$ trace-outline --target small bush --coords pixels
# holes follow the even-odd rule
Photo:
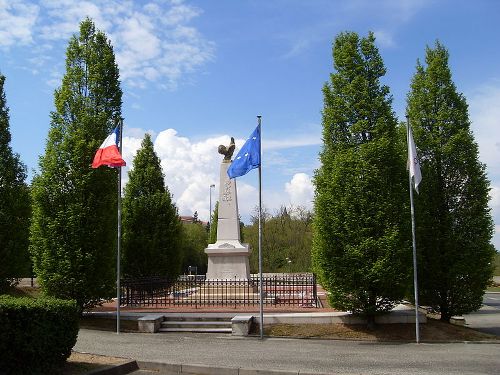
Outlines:
[[[76,302],[51,298],[34,299],[30,298],[17,298],[5,295],[0,297],[0,326],[2,331],[0,335],[0,373],[5,374],[38,374],[55,373],[59,367],[63,365],[71,353],[71,349],[75,345],[78,332],[78,311]]]

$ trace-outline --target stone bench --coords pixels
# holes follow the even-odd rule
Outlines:
[[[250,332],[253,320],[253,316],[251,315],[235,315],[231,320],[232,331],[232,335],[239,336],[248,336],[249,332]]]
[[[465,318],[462,316],[452,316],[450,319],[450,323],[453,324],[463,326],[465,326],[466,322],[465,323]]]
[[[153,314],[151,315],[147,315],[139,318],[138,321],[138,331],[140,332],[153,333],[158,332],[161,326],[161,324],[164,320],[164,315],[162,314]]]

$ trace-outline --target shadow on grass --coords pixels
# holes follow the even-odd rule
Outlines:
[[[390,342],[415,342],[415,324],[378,324],[372,330],[365,325],[329,324],[303,324],[299,325],[285,324],[278,324],[265,327],[264,332],[266,336],[332,339]],[[472,329],[447,323],[432,319],[428,319],[427,323],[420,325],[420,340],[427,342],[473,341],[479,341],[490,340],[499,341],[500,337],[476,331]],[[258,334],[258,332],[253,331],[252,334]]]
[[[4,291],[5,294],[15,297],[22,297],[37,298],[41,296],[41,292],[40,288],[36,288],[20,286],[14,286],[16,287],[11,287]]]
[[[116,331],[116,318],[107,318],[85,317],[80,317],[80,328],[95,330],[110,331]],[[138,325],[137,320],[120,319],[120,332],[138,332]]]

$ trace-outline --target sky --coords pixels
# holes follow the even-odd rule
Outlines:
[[[498,25],[500,2],[495,0],[345,0],[157,0],[135,1],[105,0],[0,0],[0,72],[6,76],[5,93],[10,110],[11,144],[28,168],[30,180],[38,169],[38,159],[44,152],[50,121],[50,112],[54,110],[53,91],[60,86],[65,67],[65,52],[70,37],[78,31],[80,22],[88,15],[111,41],[115,51],[123,93],[124,140],[123,154],[128,166],[123,173],[126,184],[128,169],[145,133],[152,135],[156,151],[161,160],[166,182],[181,215],[191,215],[197,210],[200,219],[208,221],[210,194],[214,203],[218,196],[220,160],[216,146],[229,143],[231,135],[235,138],[237,150],[256,127],[258,114],[262,116],[262,140],[263,144],[262,193],[264,206],[271,214],[282,205],[311,208],[314,195],[311,179],[319,165],[318,156],[321,146],[322,87],[333,71],[332,42],[341,31],[354,31],[365,37],[372,30],[388,72],[381,82],[389,86],[395,113],[400,120],[404,119],[406,98],[417,60],[425,61],[425,49],[439,40],[449,51],[452,77],[458,91],[466,97],[473,131],[491,183],[490,203],[496,231],[493,242],[500,249],[500,31]],[[247,224],[258,203],[258,173],[253,171],[238,179],[238,202],[242,220]]]

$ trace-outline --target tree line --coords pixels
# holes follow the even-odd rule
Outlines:
[[[35,274],[44,294],[77,301],[80,311],[115,295],[117,227],[117,170],[112,168],[91,169],[90,164],[101,142],[122,119],[121,111],[122,99],[118,70],[112,45],[104,33],[96,29],[92,20],[86,19],[80,25],[79,33],[70,39],[66,53],[66,70],[60,86],[54,93],[54,109],[50,116],[50,126],[44,154],[39,159],[39,169],[29,188],[26,182],[26,167],[11,149],[8,111],[4,90],[4,76],[0,74],[0,151],[3,162],[0,166],[0,255],[3,259],[0,265],[0,289],[4,289],[15,282],[16,278]],[[122,273],[124,277],[165,276],[176,278],[185,264],[198,263],[203,272],[203,250],[207,244],[208,233],[201,223],[182,224],[168,188],[150,136],[146,135],[133,161],[133,167],[129,173],[129,181],[123,192],[122,241]]]
[[[387,72],[372,33],[360,38],[356,33],[346,32],[336,37],[332,50],[334,71],[323,88],[324,105],[322,113],[323,133],[323,146],[320,156],[321,165],[313,177],[316,190],[313,247],[313,267],[329,294],[329,300],[334,307],[361,313],[373,319],[376,314],[389,310],[399,301],[412,296],[411,236],[405,124],[397,121],[391,106],[392,99],[388,87],[380,82]],[[422,179],[415,198],[416,235],[420,302],[441,314],[442,321],[480,308],[484,292],[492,276],[495,250],[490,242],[493,234],[493,224],[488,203],[489,184],[485,166],[479,161],[478,148],[471,131],[466,98],[456,90],[448,63],[449,53],[439,41],[426,49],[425,64],[418,61],[407,98],[406,114],[411,125],[420,160]]]
[[[319,156],[321,164],[313,176],[316,190],[313,213],[301,207],[281,207],[273,216],[265,210],[262,215],[264,272],[316,272],[334,307],[373,317],[392,308],[400,299],[411,298],[411,235],[406,164],[405,124],[398,122],[393,111],[389,88],[381,83],[386,70],[372,33],[363,38],[346,31],[335,38],[332,50],[334,71],[323,88],[323,145]],[[66,54],[66,72],[59,87],[54,93],[54,110],[51,114],[45,152],[40,158],[38,171],[29,187],[26,183],[26,168],[10,147],[9,115],[3,88],[5,78],[0,75],[0,152],[3,161],[0,170],[0,288],[8,285],[16,276],[29,274],[32,267],[45,294],[76,300],[81,310],[115,294],[117,170],[110,168],[90,169],[91,160],[100,143],[121,120],[122,93],[112,45],[103,32],[96,30],[92,20],[86,19],[69,42]],[[492,262],[495,250],[491,244],[493,225],[488,205],[489,182],[471,131],[466,100],[455,88],[448,65],[448,51],[438,41],[434,47],[427,47],[425,64],[418,62],[408,95],[406,112],[412,126],[419,153],[423,179],[415,199],[419,276],[422,303],[431,306],[444,319],[480,308],[482,295],[493,272]],[[211,228],[205,228],[200,222],[182,225],[150,136],[146,135],[133,161],[128,183],[123,192],[123,273],[125,277],[168,276],[175,277],[189,266],[198,266],[198,274],[206,271],[205,247],[216,240],[218,205],[211,214]],[[242,238],[254,248],[250,259],[252,273],[257,271],[258,217],[253,216],[250,225],[241,227]]]

